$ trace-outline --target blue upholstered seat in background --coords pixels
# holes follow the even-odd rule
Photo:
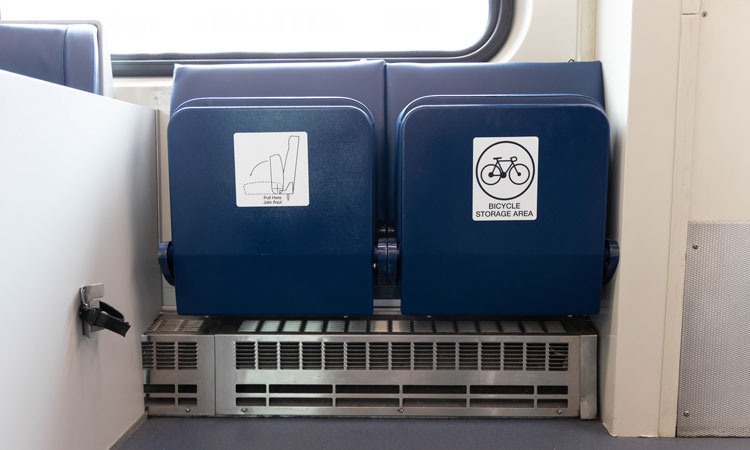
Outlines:
[[[173,88],[171,104],[172,113],[185,101],[205,97],[344,97],[359,101],[369,109],[374,119],[377,138],[376,149],[376,176],[385,175],[386,154],[385,143],[385,63],[379,60],[365,61],[322,63],[275,63],[220,65],[194,65],[176,66],[174,76],[176,81]],[[386,188],[386,180],[376,177],[375,186],[378,223],[384,221],[387,214],[384,199]]]
[[[0,69],[96,94],[101,94],[101,66],[97,27],[92,24],[32,24],[0,23]]]

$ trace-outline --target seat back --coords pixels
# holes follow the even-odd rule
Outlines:
[[[172,220],[172,257],[178,311],[182,314],[263,315],[360,315],[372,313],[374,222],[374,159],[377,140],[375,120],[366,102],[382,109],[382,100],[372,96],[371,85],[383,87],[382,64],[350,63],[308,66],[299,64],[195,67],[183,66],[176,68],[173,95],[173,110],[168,129],[170,188]],[[308,76],[315,80],[307,92],[304,81]],[[358,93],[356,100],[344,97]],[[291,92],[295,97],[278,97]],[[324,97],[325,92],[339,97]]]
[[[441,63],[434,64],[414,63],[390,63],[386,65],[386,111],[387,135],[386,139],[388,151],[384,177],[388,182],[386,197],[389,204],[394,206],[388,210],[388,221],[392,226],[396,220],[396,201],[395,182],[396,160],[395,124],[402,111],[413,101],[421,97],[441,95],[556,94],[575,94],[589,97],[604,105],[604,96],[600,62],[583,62],[577,63]]]
[[[78,23],[72,24],[52,23],[48,24],[30,23],[0,22],[0,69],[96,94],[103,94],[103,59],[100,47],[99,30],[95,24]]]
[[[589,97],[560,95],[524,96],[440,96],[417,99],[401,115],[396,128],[397,158],[398,235],[401,246],[401,282],[402,310],[405,314],[470,315],[592,314],[598,312],[604,254],[609,129],[607,119],[599,103]]]
[[[359,101],[366,106],[373,116],[377,138],[376,149],[376,175],[385,174],[386,155],[385,142],[385,62],[378,60],[323,63],[270,63],[203,66],[199,65],[176,66],[174,76],[180,83],[175,83],[172,94],[171,112],[186,101],[206,97],[344,97]],[[377,222],[384,222],[387,215],[385,202],[386,184],[385,179],[377,178],[375,187],[377,202]],[[215,73],[221,71],[221,77],[205,76],[206,72]]]

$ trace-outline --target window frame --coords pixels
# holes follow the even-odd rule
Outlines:
[[[389,62],[447,62],[470,61],[488,61],[498,53],[507,40],[513,20],[514,0],[489,0],[489,17],[487,27],[483,35],[474,45],[458,51],[408,51],[372,52],[236,52],[201,54],[175,53],[145,54],[111,54],[113,75],[118,77],[171,76],[175,64],[214,64],[268,62],[301,62],[344,61],[363,59],[383,59]]]

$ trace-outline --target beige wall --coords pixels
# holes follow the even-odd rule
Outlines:
[[[598,57],[603,62],[608,113],[612,127],[612,157],[609,234],[620,241],[622,252],[620,266],[613,285],[606,289],[597,323],[600,330],[600,380],[602,420],[612,434],[623,436],[675,436],[687,220],[750,220],[750,152],[746,151],[750,135],[750,115],[745,104],[750,97],[750,63],[738,53],[750,39],[746,24],[750,17],[750,3],[745,1],[703,0],[598,0],[597,9],[596,48]]]
[[[747,175],[750,170],[750,154],[747,150],[750,116],[746,104],[750,96],[750,62],[741,55],[745,42],[750,41],[750,32],[746,25],[750,17],[750,2],[742,0],[684,0],[680,49],[680,65],[672,214],[672,233],[665,328],[660,424],[660,435],[673,435],[676,429],[677,406],[685,267],[685,258],[688,220],[728,221],[750,221],[750,179]]]
[[[695,95],[695,111],[694,148],[691,169],[691,201],[690,220],[750,220],[750,101],[750,59],[747,54],[750,43],[750,2],[746,0],[702,0],[701,11],[706,11],[706,17],[701,17],[697,54],[697,65]]]
[[[573,59],[578,59],[579,4],[591,4],[593,0],[516,0],[514,6],[514,16],[511,30],[505,45],[492,61],[537,62],[563,62]]]

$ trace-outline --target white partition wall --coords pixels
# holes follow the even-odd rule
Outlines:
[[[0,317],[4,317],[0,330],[0,392],[6,413],[0,423],[0,447],[11,449],[107,449],[143,415],[143,405],[139,337],[160,309],[160,276],[156,261],[157,231],[156,152],[156,124],[153,110],[0,71]],[[107,301],[123,312],[132,325],[126,338],[107,331],[96,332],[91,340],[82,336],[77,314],[80,286],[104,282]]]
[[[597,57],[603,64],[606,102],[612,133],[612,149],[608,235],[618,240],[621,247],[621,261],[615,278],[605,291],[600,315],[594,319],[600,333],[600,411],[603,423],[612,434],[622,436],[659,436],[663,354],[670,239],[672,231],[672,200],[679,57],[682,11],[682,0],[599,0],[597,7]]]

